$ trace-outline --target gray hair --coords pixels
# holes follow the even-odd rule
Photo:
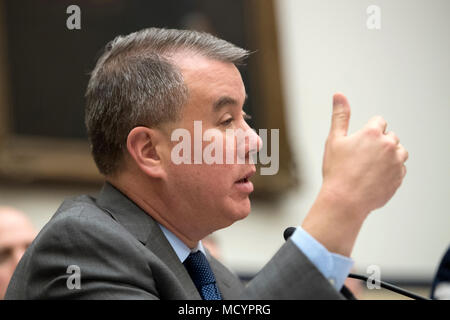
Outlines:
[[[188,99],[188,91],[183,79],[181,72],[174,62],[169,59],[170,55],[178,51],[198,53],[208,58],[240,65],[247,58],[249,52],[230,43],[206,33],[193,31],[169,29],[149,28],[123,36],[119,36],[107,44],[92,73],[87,88],[86,97],[85,122],[91,146],[92,155],[100,172],[105,175],[114,174],[118,169],[122,160],[128,134],[136,126],[158,127],[162,123],[179,120],[182,107]]]

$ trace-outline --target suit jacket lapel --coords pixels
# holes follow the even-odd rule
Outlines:
[[[173,272],[183,288],[186,295],[186,299],[201,299],[199,294],[187,271],[181,262],[170,244],[167,240],[156,221],[122,193],[112,185],[106,182],[103,187],[97,200],[97,204],[104,210],[108,212],[112,217],[132,234],[143,244],[166,264],[169,269]]]
[[[180,282],[187,296],[186,299],[201,300],[199,293],[186,269],[178,257],[170,244],[157,224],[154,222],[155,229],[150,233],[146,246],[153,252],[169,267],[176,277]]]
[[[232,273],[221,263],[209,254],[207,250],[207,258],[210,264],[212,270],[216,278],[216,282],[224,300],[235,300],[239,298],[240,294],[243,290],[244,286],[238,277]]]

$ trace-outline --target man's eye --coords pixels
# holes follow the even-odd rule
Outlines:
[[[221,121],[221,125],[227,126],[227,125],[231,124],[231,123],[233,120],[233,118],[228,118],[228,119],[222,122]]]
[[[9,258],[12,254],[12,249],[8,248],[3,248],[5,249],[0,249],[0,264],[4,262],[9,259]]]

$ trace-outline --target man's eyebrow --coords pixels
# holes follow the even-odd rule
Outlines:
[[[213,105],[214,111],[218,111],[224,107],[228,105],[239,105],[238,101],[235,99],[229,96],[221,96]],[[248,97],[248,95],[246,94],[244,102],[244,105]]]

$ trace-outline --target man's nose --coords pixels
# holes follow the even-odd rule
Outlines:
[[[246,122],[246,128],[245,126],[244,130],[249,130],[250,134],[249,135],[249,139],[246,143],[246,154],[250,155],[251,154],[259,152],[262,148],[263,142],[261,138],[257,133],[255,129],[251,128]]]

